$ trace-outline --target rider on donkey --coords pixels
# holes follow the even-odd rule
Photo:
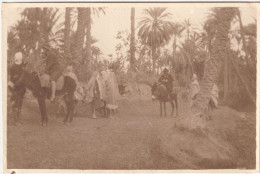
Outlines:
[[[12,88],[13,88],[14,84],[13,83],[15,79],[13,78],[16,78],[19,74],[20,76],[19,72],[20,74],[20,69],[24,68],[23,67],[23,56],[21,52],[17,52],[14,57],[14,64],[11,66],[10,71],[11,75],[9,83],[8,81],[8,86]]]
[[[56,84],[57,79],[62,75],[62,70],[57,58],[58,57],[54,55],[49,51],[47,52],[46,63],[46,70],[48,75],[50,75],[51,85],[51,96],[50,100],[53,102],[55,100]]]
[[[169,74],[169,70],[166,68],[164,68],[162,76],[159,78],[158,82],[164,85],[166,88],[169,95],[172,93],[173,83],[173,78],[171,74]]]
[[[23,55],[21,52],[17,52],[14,56],[14,63],[10,68],[10,79],[8,82],[8,86],[11,91],[15,92],[10,95],[10,99],[12,108],[15,113],[14,120],[14,124],[17,125],[26,124],[21,122],[19,116],[21,112],[21,108],[19,106],[23,105],[22,104],[22,99],[16,96],[19,95],[24,96],[25,92],[26,92],[26,88],[22,85],[17,84],[16,82],[20,80],[18,79],[21,79],[21,73],[23,70],[25,63],[24,65]]]

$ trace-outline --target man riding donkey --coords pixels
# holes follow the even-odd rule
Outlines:
[[[14,83],[20,80],[18,79],[21,79],[21,71],[24,67],[25,63],[24,65],[23,55],[21,52],[17,52],[14,56],[14,62],[10,68],[9,71],[10,77],[8,83],[8,89],[13,92],[9,93],[7,94],[9,94],[12,110],[14,113],[14,124],[17,125],[21,125],[26,123],[21,122],[19,116],[21,112],[19,105],[21,106],[23,102],[21,99],[16,97],[17,96],[19,95],[24,96],[26,89],[23,85],[18,85]]]
[[[168,97],[170,98],[170,94],[171,95],[173,91],[172,92],[173,84],[173,78],[171,74],[170,74],[168,69],[166,68],[164,68],[163,73],[159,79],[159,81],[158,79],[159,84],[163,84],[166,88],[168,93]]]
[[[46,74],[43,75],[42,78],[40,78],[42,81],[42,86],[48,86],[49,82],[51,82],[50,84],[51,88],[51,92],[50,101],[53,102],[55,101],[56,91],[58,89],[62,88],[63,83],[64,79],[63,77],[66,76],[68,76],[72,78],[75,82],[77,86],[74,96],[76,101],[79,98],[76,96],[82,96],[83,94],[82,89],[79,84],[78,79],[75,73],[74,72],[72,64],[68,64],[66,68],[64,70],[61,66],[58,60],[58,57],[52,53],[51,52],[48,48],[45,54],[46,58]]]
[[[55,56],[49,52],[45,55],[47,55],[46,60],[46,73],[49,75],[51,84],[51,96],[50,98],[51,102],[54,102],[55,98],[56,86],[56,82],[58,79],[62,74],[62,70],[60,65],[56,56]]]

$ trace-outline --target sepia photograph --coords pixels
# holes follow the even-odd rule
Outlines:
[[[2,99],[3,165],[4,173],[39,173],[44,171],[50,173],[79,172],[125,170],[151,172],[161,171],[174,172],[178,171],[259,172],[259,113],[257,101],[257,29],[259,4],[253,3],[13,3],[2,3]]]

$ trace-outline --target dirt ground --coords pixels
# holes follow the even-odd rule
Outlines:
[[[25,169],[204,169],[227,168],[252,169],[255,168],[255,155],[256,143],[255,139],[256,133],[256,117],[255,113],[242,113],[222,106],[214,112],[212,120],[208,121],[208,129],[204,130],[196,130],[192,131],[188,129],[178,127],[177,120],[186,115],[187,104],[180,102],[179,113],[179,117],[159,117],[159,102],[135,100],[137,101],[128,101],[124,99],[119,102],[119,111],[114,119],[103,118],[100,114],[97,119],[91,119],[89,111],[89,106],[85,104],[80,104],[78,114],[70,126],[61,124],[63,118],[60,114],[57,122],[54,118],[55,110],[55,106],[48,104],[49,123],[47,127],[42,127],[39,122],[40,118],[38,106],[34,101],[26,100],[23,107],[22,120],[27,125],[17,126],[12,125],[12,115],[8,113],[7,142],[7,160],[8,168]]]

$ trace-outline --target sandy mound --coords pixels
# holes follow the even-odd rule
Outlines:
[[[186,125],[180,124],[181,121],[177,122],[171,129],[162,131],[163,132],[158,133],[159,140],[158,141],[159,152],[171,159],[176,163],[184,164],[185,168],[190,169],[197,169],[201,168],[210,169],[219,169],[242,168],[255,168],[255,122],[254,120],[255,114],[248,116],[226,107],[222,107],[214,112],[212,121],[206,121],[206,125],[204,129],[187,127],[190,123]],[[244,130],[240,128],[244,126]]]

